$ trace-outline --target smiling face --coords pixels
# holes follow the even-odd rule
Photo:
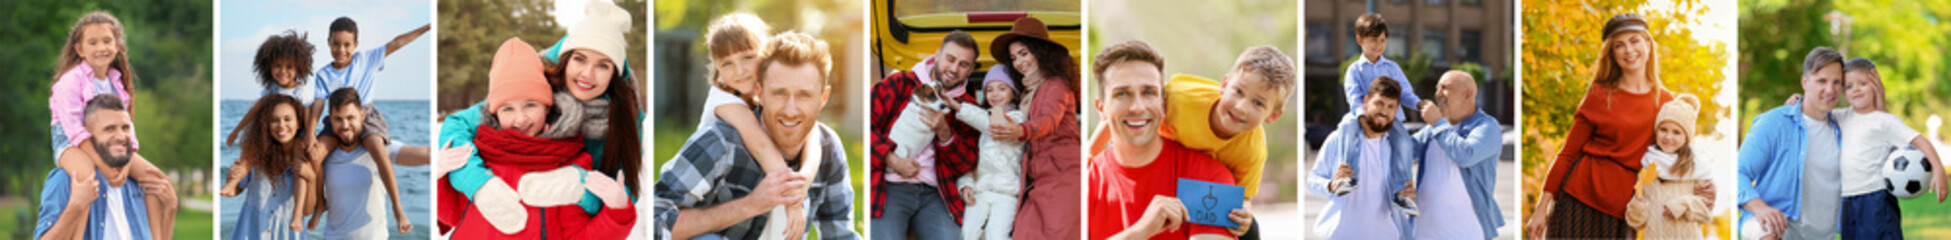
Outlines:
[[[1399,99],[1390,98],[1379,94],[1371,94],[1365,97],[1363,108],[1365,113],[1360,117],[1360,121],[1367,133],[1380,133],[1389,131],[1393,126],[1393,120],[1399,108]]]
[[[1819,68],[1812,74],[1804,75],[1801,83],[1803,90],[1805,108],[1812,111],[1826,113],[1834,108],[1843,80],[1841,63],[1830,63]]]
[[[736,52],[721,58],[714,59],[712,63],[718,76],[717,81],[726,86],[731,86],[731,90],[741,93],[748,94],[757,89],[757,67],[763,58],[758,51],[749,49],[748,50]]]
[[[358,134],[362,132],[365,120],[364,108],[356,104],[346,104],[339,106],[334,106],[328,117],[331,121],[332,132],[340,138],[341,142],[350,144],[357,141]]]
[[[131,155],[133,133],[132,122],[128,112],[116,110],[96,110],[97,112],[90,114],[84,123],[91,135],[90,141],[96,149],[102,160],[112,167],[119,167],[127,163]]]
[[[1272,123],[1281,111],[1280,107],[1285,99],[1285,90],[1274,86],[1262,75],[1253,71],[1235,70],[1223,84],[1222,88],[1223,92],[1210,114],[1211,125],[1218,136],[1231,136],[1257,128],[1264,123]]]
[[[494,114],[502,129],[516,131],[528,136],[537,136],[546,126],[547,116],[550,107],[537,100],[523,98],[510,100],[498,106]]]
[[[568,92],[576,99],[585,101],[594,99],[606,91],[619,70],[619,67],[612,58],[602,53],[594,51],[585,51],[577,50],[570,53],[564,64],[564,77],[567,81]]]
[[[985,100],[993,107],[1000,106],[1009,106],[1014,104],[1015,100],[1014,86],[1004,81],[991,81],[984,85]]]
[[[1609,40],[1608,45],[1614,46],[1611,49],[1614,63],[1626,72],[1639,72],[1644,70],[1648,59],[1650,59],[1651,41],[1644,32],[1628,32],[1616,35]]]
[[[1114,145],[1125,147],[1145,147],[1160,144],[1158,132],[1165,115],[1162,74],[1154,63],[1141,61],[1123,61],[1104,68],[1101,90],[1103,94],[1097,102],[1097,109],[1102,117],[1112,126],[1110,131]]]
[[[110,24],[92,24],[81,28],[82,35],[78,47],[74,48],[75,54],[79,56],[90,68],[99,70],[107,68],[121,50],[121,45],[115,36],[115,32]]]
[[[1362,50],[1362,57],[1369,59],[1378,59],[1387,49],[1387,45],[1388,33],[1384,32],[1374,36],[1364,37],[1357,37],[1357,42],[1360,46]]]
[[[941,48],[935,56],[935,64],[930,77],[950,87],[961,86],[969,75],[977,67],[976,57],[973,48],[952,43],[944,43]]]
[[[277,104],[271,108],[270,115],[264,123],[270,130],[270,135],[276,142],[283,143],[289,143],[295,136],[299,128],[298,123],[298,118],[296,114],[296,110],[292,105],[286,104]]]
[[[812,64],[782,64],[776,62],[763,73],[759,100],[763,109],[759,117],[769,136],[787,156],[795,156],[804,146],[804,141],[815,125],[827,100],[830,89],[825,85],[821,71]]]
[[[1680,148],[1686,145],[1688,140],[1688,134],[1682,126],[1678,123],[1670,121],[1661,121],[1656,128],[1656,144],[1661,151],[1669,153],[1674,153],[1678,152]]]
[[[1846,80],[1845,89],[1847,99],[1852,106],[1859,108],[1868,108],[1880,98],[1880,78],[1867,71],[1849,71],[1844,74]]]
[[[280,87],[289,88],[298,87],[299,83],[297,77],[299,71],[303,71],[302,67],[298,66],[293,60],[278,60],[271,69],[271,72],[274,79]]]
[[[333,65],[342,67],[350,62],[358,44],[356,38],[356,34],[348,31],[339,31],[337,32],[331,32],[328,37],[328,45],[330,48],[330,53],[333,59]]]
[[[1011,69],[1018,71],[1028,78],[1028,76],[1042,76],[1038,67],[1038,61],[1030,49],[1022,41],[1010,42],[1009,49],[1009,53],[1012,60],[1011,65]],[[1024,85],[1033,85],[1026,81]]]

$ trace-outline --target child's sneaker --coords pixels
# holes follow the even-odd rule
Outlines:
[[[1340,186],[1333,191],[1334,196],[1342,196],[1353,192],[1356,187],[1356,181],[1352,178],[1346,178],[1342,179],[1331,180],[1330,185]]]
[[[1409,216],[1414,217],[1419,216],[1419,207],[1416,202],[1408,198],[1398,196],[1392,201],[1396,209],[1397,208]]]

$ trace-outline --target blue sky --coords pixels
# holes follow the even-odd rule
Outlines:
[[[221,2],[218,22],[219,92],[221,99],[256,99],[263,87],[258,84],[251,63],[257,47],[265,38],[287,30],[296,30],[308,36],[307,40],[315,46],[312,69],[331,63],[325,38],[330,22],[341,16],[351,17],[357,22],[359,29],[359,49],[363,50],[382,46],[397,35],[432,22],[433,1],[392,1],[370,0],[333,1],[323,0],[230,0]],[[430,31],[385,59],[385,69],[380,72],[381,81],[372,94],[376,99],[432,99],[432,79],[435,31]]]

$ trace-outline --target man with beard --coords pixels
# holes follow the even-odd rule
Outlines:
[[[1741,235],[1788,239],[1830,239],[1835,237],[1841,211],[1840,128],[1830,115],[1844,83],[1844,56],[1829,47],[1816,47],[1805,56],[1801,80],[1803,100],[1772,109],[1756,116],[1739,149],[1738,180]]]
[[[1415,157],[1411,136],[1395,126],[1395,115],[1399,110],[1398,102],[1403,92],[1397,81],[1379,76],[1370,86],[1359,116],[1352,113],[1344,116],[1336,131],[1331,133],[1321,149],[1321,154],[1307,179],[1309,193],[1328,198],[1329,202],[1314,228],[1314,236],[1331,239],[1400,239],[1411,235],[1410,211],[1398,205],[1398,198],[1413,200],[1415,192],[1410,171]]]
[[[786,32],[774,37],[766,59],[759,63],[757,100],[762,103],[755,113],[769,138],[778,146],[788,166],[794,169],[766,173],[747,149],[738,129],[721,120],[709,122],[686,140],[678,155],[661,167],[654,193],[655,239],[762,239],[776,237],[787,239],[806,239],[805,227],[817,227],[820,239],[859,239],[853,224],[854,191],[850,184],[845,148],[836,132],[823,123],[818,122],[829,98],[832,60],[828,45],[806,33]],[[769,221],[768,213],[776,206],[808,203],[806,226],[789,226],[783,236],[761,231],[771,224],[794,224]],[[814,168],[817,176],[799,175],[797,169]],[[810,164],[808,158],[821,158],[817,165]]]
[[[173,184],[160,171],[153,168],[138,168],[130,165],[131,161],[142,162],[148,161],[132,152],[133,130],[130,115],[120,98],[105,95],[96,97],[89,101],[83,111],[83,124],[92,136],[83,143],[72,146],[59,157],[64,161],[81,159],[93,163],[96,173],[88,174],[71,173],[62,168],[53,169],[44,183],[34,235],[38,239],[168,239],[177,207]],[[131,174],[135,170],[156,171],[142,174]]]
[[[923,239],[960,239],[959,221],[966,206],[955,180],[964,174],[972,172],[978,159],[977,149],[980,132],[962,122],[943,117],[946,113],[923,110],[921,122],[935,131],[934,146],[924,148],[913,158],[891,154],[898,145],[888,137],[894,123],[909,104],[912,90],[924,84],[940,84],[943,98],[957,100],[946,104],[977,103],[975,96],[964,86],[971,71],[978,66],[979,47],[972,36],[959,30],[947,34],[934,55],[913,67],[912,71],[893,74],[874,84],[872,91],[870,174],[872,193],[871,225],[875,236],[898,238],[913,233]]]

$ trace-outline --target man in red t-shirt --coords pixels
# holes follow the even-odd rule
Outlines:
[[[1093,69],[1101,97],[1093,103],[1105,121],[1112,123],[1110,147],[1093,157],[1087,168],[1089,189],[1086,208],[1091,220],[1086,233],[1092,239],[1232,239],[1235,235],[1223,227],[1188,223],[1187,209],[1176,196],[1178,179],[1182,178],[1229,184],[1234,184],[1233,175],[1226,167],[1202,153],[1188,149],[1176,142],[1159,137],[1158,130],[1165,114],[1161,57],[1143,42],[1130,41],[1109,47],[1099,55]],[[1244,210],[1235,210],[1228,216],[1235,222],[1247,222],[1250,218]]]

